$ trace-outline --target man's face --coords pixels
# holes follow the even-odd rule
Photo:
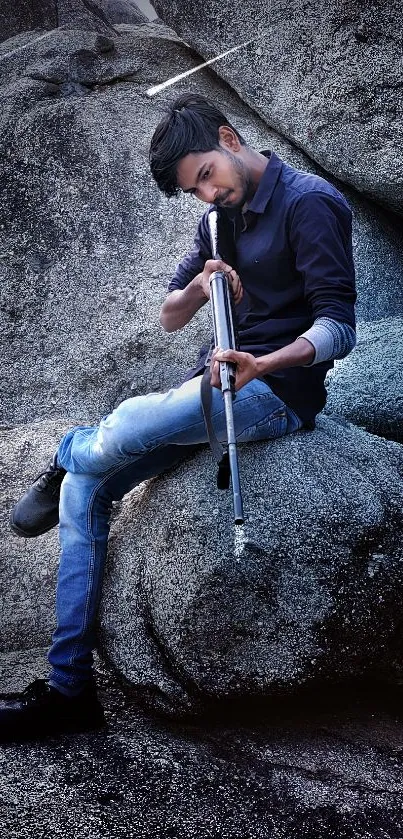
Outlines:
[[[242,207],[250,193],[251,183],[248,170],[240,155],[235,154],[224,148],[219,150],[197,153],[190,153],[179,161],[177,169],[177,184],[186,193],[191,193],[204,202],[230,208]]]

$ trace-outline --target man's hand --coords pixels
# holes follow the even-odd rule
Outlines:
[[[219,362],[232,362],[236,364],[236,371],[235,389],[237,391],[250,381],[260,375],[256,358],[249,353],[233,350],[226,350],[224,351],[219,348],[215,348],[212,354],[210,366],[211,378],[211,383],[213,387],[221,388]]]
[[[209,300],[210,296],[210,286],[209,282],[211,274],[216,271],[223,271],[229,279],[232,289],[235,306],[241,301],[243,294],[243,290],[239,276],[233,268],[221,260],[215,260],[211,259],[206,261],[203,271],[196,277],[194,281],[199,283],[205,295]]]
[[[212,354],[210,367],[211,373],[211,385],[220,389],[219,362],[224,361],[234,362],[236,366],[236,378],[235,389],[238,390],[254,378],[258,378],[289,367],[310,365],[313,361],[315,356],[315,349],[308,339],[301,336],[290,344],[269,354],[256,358],[249,353],[232,350],[224,351],[216,347]]]
[[[206,261],[203,271],[194,277],[192,281],[183,289],[174,290],[168,294],[161,308],[160,315],[160,323],[167,332],[172,332],[181,328],[188,323],[197,311],[204,305],[210,297],[210,289],[209,280],[212,273],[217,270],[224,271],[232,286],[235,304],[239,303],[243,295],[243,289],[238,275],[234,269],[223,261],[210,259]]]

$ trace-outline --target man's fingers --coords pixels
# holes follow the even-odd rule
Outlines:
[[[228,271],[232,284],[232,285],[236,285],[240,284],[240,280],[239,276],[236,272],[236,271],[232,269],[229,273]]]
[[[222,350],[221,348],[217,348],[213,351],[212,358],[213,362],[217,362],[224,361],[233,361],[236,363],[239,359],[239,355],[237,351],[231,350]]]
[[[236,303],[238,303],[242,297],[243,291],[242,285],[239,276],[233,269],[229,274],[229,278],[231,283],[233,295]]]
[[[216,260],[210,259],[212,260],[207,260],[205,264],[205,268],[209,273],[213,273],[215,271],[220,270],[226,273],[230,273],[234,269],[229,265],[221,260]]]
[[[220,376],[219,363],[214,361],[213,362],[213,357],[210,364],[210,375],[211,385],[214,387],[220,388],[221,384],[220,380]]]
[[[206,261],[204,269],[206,278],[206,282],[209,282],[211,274],[217,271],[223,271],[228,277],[230,281],[234,297],[236,303],[240,302],[243,294],[243,290],[239,276],[233,267],[221,260],[211,260]]]
[[[232,266],[225,264],[227,263],[220,262],[220,269],[227,273],[231,274],[234,270],[232,267]]]

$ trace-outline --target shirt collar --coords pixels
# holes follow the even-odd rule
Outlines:
[[[255,193],[245,213],[239,208],[231,210],[230,208],[221,208],[232,221],[235,226],[239,225],[239,233],[254,226],[257,221],[257,214],[264,214],[268,204],[271,199],[282,169],[283,161],[273,151],[267,150],[263,150],[259,152],[268,158],[268,163],[262,175]]]
[[[282,169],[282,160],[272,151],[264,150],[259,152],[270,159],[262,175],[255,193],[246,211],[263,214],[266,209],[267,205],[271,199]]]

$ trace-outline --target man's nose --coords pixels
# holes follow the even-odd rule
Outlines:
[[[219,191],[217,187],[209,184],[206,184],[201,187],[200,191],[201,193],[200,197],[207,203],[214,203],[217,197]]]

